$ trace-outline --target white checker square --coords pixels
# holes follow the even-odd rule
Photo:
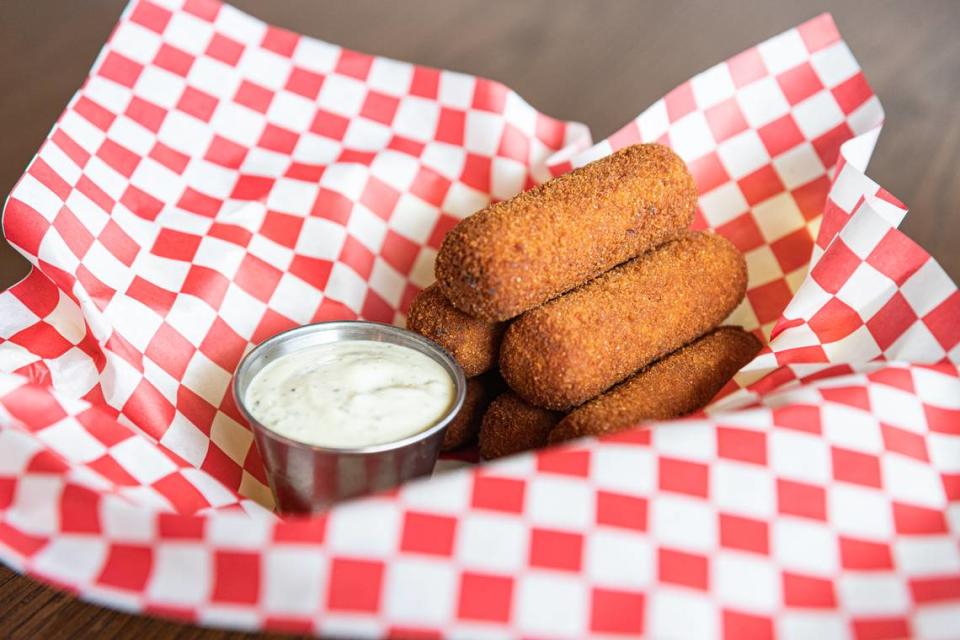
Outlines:
[[[296,161],[319,165],[327,165],[335,162],[341,153],[342,147],[341,143],[309,132],[304,133],[299,137],[291,156]]]
[[[38,574],[65,584],[91,584],[100,572],[107,556],[107,543],[101,539],[86,535],[81,536],[65,534],[60,534],[50,540],[31,560],[31,569]],[[16,512],[7,512],[8,523],[16,525],[11,518]]]
[[[595,511],[595,494],[591,487],[576,479],[547,475],[542,475],[531,478],[527,483],[526,498],[526,515],[532,525],[584,531],[593,524]]]
[[[890,299],[896,292],[896,284],[885,275],[878,271],[868,263],[864,262],[859,264],[837,293],[837,297],[856,311],[865,320],[872,318]]]
[[[939,343],[924,324],[918,321],[912,325],[885,352],[889,359],[901,360],[908,362],[937,362],[944,358],[945,352]]]
[[[842,40],[828,47],[820,50],[812,54],[810,62],[824,86],[831,88],[836,86],[856,74],[860,69],[858,64],[848,46]]]
[[[330,512],[327,528],[328,543],[333,553],[381,556],[395,553],[402,528],[402,520],[399,506],[384,500],[369,500],[361,502],[345,504]]]
[[[708,423],[689,420],[680,425],[652,429],[652,446],[660,457],[670,457],[688,461],[708,462],[716,456],[716,436],[714,427]]]
[[[777,74],[792,68],[805,61],[810,56],[797,29],[792,29],[776,36],[760,44],[757,48],[765,66],[771,74]]]
[[[921,317],[927,314],[943,302],[942,292],[952,291],[954,287],[950,278],[941,266],[933,260],[928,260],[912,275],[904,283],[900,290],[912,309]]]
[[[650,528],[651,534],[659,541],[675,548],[700,552],[708,552],[716,548],[718,543],[717,520],[715,507],[701,500],[663,493],[658,495],[656,500],[651,502],[649,506]]]
[[[609,528],[599,528],[585,538],[585,571],[591,582],[605,587],[624,588],[647,588],[655,582],[655,563],[653,546],[648,539],[636,533]]]
[[[102,502],[99,514],[103,535],[108,538],[118,541],[140,543],[152,543],[157,535],[155,514],[145,513],[142,508],[119,501],[111,501]]]
[[[253,436],[251,431],[243,425],[234,420],[222,412],[218,412],[210,428],[210,438],[228,456],[239,465],[242,466],[253,442]]]
[[[67,417],[35,434],[38,439],[67,460],[74,464],[85,464],[93,461],[102,456],[108,449],[73,418]]]
[[[41,214],[47,221],[52,222],[60,211],[64,203],[52,190],[28,173],[21,178],[16,190],[16,198]]]
[[[266,31],[266,25],[261,21],[229,5],[224,5],[217,14],[214,25],[218,31],[234,39],[242,41],[258,42],[262,41]]]
[[[317,98],[318,105],[323,109],[330,112],[351,118],[359,114],[366,96],[366,88],[363,83],[355,79],[335,74],[327,75]]]
[[[936,471],[927,464],[918,461],[895,453],[885,453],[881,459],[881,465],[884,488],[892,499],[910,504],[933,508],[943,508],[946,504],[946,498],[940,476]]]
[[[296,253],[310,257],[333,261],[339,256],[346,238],[346,229],[340,225],[324,218],[315,217],[311,216],[305,219],[295,247]]]
[[[806,222],[795,201],[789,193],[781,193],[754,206],[753,213],[757,224],[765,240],[771,242],[786,236],[804,227]]]
[[[510,158],[496,157],[492,159],[491,178],[491,195],[497,200],[507,200],[523,190],[528,174],[527,165]]]
[[[219,315],[237,334],[246,339],[250,340],[260,321],[267,307],[264,303],[245,292],[237,285],[230,283],[219,309]]]
[[[114,446],[110,450],[110,455],[131,475],[141,484],[149,485],[177,470],[177,466],[168,457],[162,453],[142,436],[135,436],[127,439]]]
[[[458,180],[463,170],[466,160],[466,154],[460,147],[440,142],[427,142],[421,155],[421,162],[441,175],[451,180]]]
[[[266,124],[262,116],[256,112],[235,103],[227,101],[222,101],[214,112],[209,123],[205,128],[222,133],[229,132],[228,138],[246,147],[253,147],[259,139]],[[206,149],[200,151],[197,155],[202,156]]]
[[[736,90],[727,63],[721,63],[693,77],[691,81],[691,86],[698,109],[704,110],[733,96]]]
[[[392,561],[387,567],[383,594],[384,612],[392,622],[421,626],[431,625],[442,626],[452,618],[455,610],[458,581],[456,569],[448,562],[423,558],[410,558],[402,557]]]
[[[378,253],[386,236],[387,226],[385,221],[361,204],[355,204],[346,227],[348,234],[358,241],[373,253]]]
[[[776,511],[776,496],[774,480],[769,471],[760,466],[722,460],[718,460],[711,467],[710,481],[712,497],[718,509],[724,512],[758,518],[765,518],[774,515]]]
[[[214,97],[221,101],[216,110],[218,111],[234,97],[241,82],[241,77],[233,72],[232,68],[213,58],[201,56],[194,61],[186,77],[189,85]],[[231,130],[223,130],[213,127],[215,132],[223,134],[229,134],[228,137],[233,137]]]
[[[0,317],[0,338],[7,340],[11,336],[28,327],[40,320],[40,318],[8,291],[0,292],[0,304],[5,312]]]
[[[289,76],[292,64],[289,59],[266,49],[247,46],[237,65],[237,70],[241,76],[250,81],[263,87],[276,91],[280,90]]]
[[[954,575],[960,572],[960,550],[957,546],[955,540],[948,535],[942,536],[925,535],[921,536],[903,536],[893,541],[892,548],[896,566],[900,571],[910,576],[940,576],[948,574]]]
[[[688,163],[702,157],[713,150],[715,146],[712,134],[702,111],[693,111],[674,123],[670,130],[670,137],[671,147]]]
[[[132,90],[135,96],[139,97],[155,105],[172,111],[179,100],[185,87],[184,79],[159,67],[151,66],[146,66],[139,76]]]
[[[208,22],[183,11],[174,11],[162,37],[168,43],[182,50],[195,56],[200,56],[205,51],[213,33],[213,26]]]
[[[178,151],[192,157],[201,157],[206,152],[213,134],[209,125],[193,117],[179,111],[173,110],[167,114],[157,134],[158,140]],[[203,185],[203,192],[207,193],[216,192],[214,184],[198,183]],[[232,172],[224,170],[218,181],[233,177]]]
[[[378,151],[386,147],[393,135],[392,129],[378,122],[361,117],[357,117],[350,122],[343,138],[343,145],[353,150],[368,151]]]
[[[325,170],[320,180],[321,186],[341,194],[353,201],[358,201],[367,183],[369,173],[367,168],[361,165],[352,163],[348,164],[339,163],[328,166]]]
[[[105,134],[91,123],[72,110],[64,112],[58,124],[59,128],[88,153],[95,153],[105,138]],[[24,180],[31,176],[25,175],[20,180]],[[18,185],[18,194],[21,189]]]
[[[266,114],[268,120],[274,124],[298,133],[306,131],[312,122],[316,112],[315,106],[313,102],[299,95],[286,91],[279,91],[272,100]]]
[[[876,454],[883,450],[883,439],[877,417],[866,411],[845,405],[832,402],[824,402],[821,407],[823,433],[827,441],[842,448],[865,453]]]
[[[64,478],[52,475],[42,475],[28,472],[18,479],[14,496],[13,503],[5,508],[5,522],[28,535],[52,536],[58,533],[61,524],[59,507],[64,487]]]
[[[605,443],[603,447],[596,448],[592,451],[591,478],[597,488],[634,495],[648,495],[657,489],[657,464],[655,456],[649,449]]]
[[[435,513],[442,513],[459,515],[467,510],[470,501],[473,483],[471,475],[466,472],[455,472],[451,471],[431,478],[405,483],[400,490],[401,497],[405,505],[416,510],[425,510]]]
[[[849,620],[845,614],[830,612],[816,612],[808,610],[789,610],[774,619],[776,635],[785,640],[808,640],[813,637],[822,640],[848,640],[852,638]]]
[[[284,178],[278,178],[267,196],[266,206],[271,210],[299,215],[309,215],[320,188],[315,184],[299,180]]]
[[[155,143],[155,138],[153,132],[125,115],[121,115],[115,119],[109,130],[109,137],[113,140],[122,141],[122,145],[139,156],[143,157],[149,154]]]
[[[757,129],[787,114],[790,110],[790,106],[786,100],[780,87],[775,78],[771,76],[767,76],[739,89],[736,97],[740,110],[749,126],[753,129]]]
[[[911,598],[902,579],[895,575],[870,573],[850,573],[837,577],[837,589],[840,605],[854,615],[878,615],[889,616],[906,613],[911,605]]]
[[[176,298],[167,315],[165,321],[175,329],[193,345],[199,347],[216,318],[216,312],[206,301],[191,294],[180,294]]]
[[[414,69],[413,65],[407,63],[380,57],[375,57],[372,63],[366,81],[371,88],[381,92],[396,96],[400,96],[408,91],[412,81]]]
[[[156,546],[154,560],[145,590],[147,597],[154,603],[177,606],[195,606],[197,602],[203,602],[208,597],[211,587],[211,581],[214,574],[209,550],[197,544],[179,543],[161,543]]]
[[[205,433],[194,425],[181,413],[177,412],[172,422],[165,431],[160,440],[160,444],[179,456],[195,467],[199,467],[205,459],[209,445],[209,440]]]
[[[297,65],[306,69],[326,74],[334,70],[339,60],[341,48],[336,46],[313,38],[301,37],[293,53],[293,59]]]
[[[779,155],[773,159],[773,164],[777,172],[787,189],[792,190],[824,175],[826,170],[812,145],[808,142],[804,142],[799,145]]]
[[[406,285],[406,279],[378,255],[375,259],[369,282],[369,287],[379,295],[394,308],[398,308]]]
[[[755,249],[744,253],[747,265],[748,279],[749,287],[751,288],[777,280],[781,279],[784,275],[775,255],[768,245],[763,245]]]
[[[715,228],[733,220],[748,212],[749,206],[737,184],[730,181],[718,187],[699,197],[699,204],[710,227]]]
[[[919,397],[923,402],[940,407],[954,409],[960,409],[960,394],[957,393],[958,383],[956,378],[944,372],[922,368],[913,368],[910,372],[915,384],[915,389]]]
[[[408,193],[401,193],[389,221],[389,227],[400,234],[420,244],[425,244],[429,238],[439,217],[439,209],[415,196]]]
[[[388,149],[384,149],[377,154],[371,165],[371,173],[385,183],[402,192],[409,190],[416,177],[419,170],[419,162],[408,154],[395,151]]]
[[[121,295],[113,297],[103,313],[113,324],[116,330],[120,334],[140,351],[144,352],[161,324],[162,320],[154,311],[133,298]]]
[[[454,182],[450,187],[445,197],[442,207],[444,211],[461,218],[466,217],[486,206],[490,201],[489,195],[467,186],[459,182]]]
[[[793,107],[793,117],[798,127],[806,138],[811,140],[835,128],[844,121],[844,116],[831,92],[827,90],[823,90]]]
[[[424,288],[434,282],[435,278],[434,271],[434,265],[437,251],[428,247],[424,247],[419,253],[409,276],[411,283],[420,288]]]
[[[504,127],[504,122],[502,116],[488,112],[471,110],[467,112],[465,121],[464,142],[464,148],[470,152],[487,156],[492,156],[496,153]]]
[[[932,432],[927,435],[928,448],[931,460],[936,468],[940,471],[948,473],[960,473],[960,437],[934,432]]]
[[[827,507],[828,519],[839,533],[859,538],[883,541],[888,540],[893,534],[893,518],[889,500],[879,491],[847,483],[838,483],[827,487]]]
[[[829,362],[870,361],[883,353],[866,326],[860,326],[852,333],[838,341],[822,345]]]
[[[765,146],[756,131],[748,130],[726,140],[717,147],[717,152],[725,168],[732,179],[738,180],[769,164],[770,158]]]
[[[955,640],[957,633],[957,621],[960,617],[960,606],[952,602],[948,602],[940,604],[929,604],[919,609],[913,616],[913,630],[917,638],[923,638],[927,640]]]
[[[414,96],[406,96],[400,102],[392,123],[392,128],[398,135],[422,141],[430,140],[436,131],[440,110],[439,105],[434,101]]]
[[[665,101],[661,99],[654,103],[637,118],[636,122],[644,142],[652,141],[660,138],[663,134],[667,132],[670,126],[669,118],[666,106]]]
[[[92,156],[84,168],[84,174],[89,180],[114,200],[118,200],[122,195],[128,186],[128,182],[127,178],[119,173],[98,156]]]
[[[438,91],[438,99],[443,105],[461,109],[468,109],[472,103],[476,81],[473,77],[462,73],[444,70],[440,72]]]
[[[719,615],[715,604],[709,599],[698,593],[666,587],[661,587],[649,594],[649,601],[647,605],[648,621],[645,631],[651,638],[712,638],[719,637],[721,630]]]
[[[586,584],[577,576],[569,576],[552,573],[528,572],[519,577],[516,584],[516,608],[514,614],[514,620],[518,627],[525,635],[541,637],[557,637],[564,636],[583,637],[587,627],[587,604],[589,595]]]
[[[724,550],[712,561],[712,586],[721,602],[735,609],[751,612],[767,614],[774,613],[782,600],[780,571],[770,559],[758,555]]]
[[[45,144],[38,153],[38,156],[44,160],[60,177],[70,185],[76,184],[82,174],[81,168],[52,140],[49,144]],[[24,178],[29,175],[25,174]]]
[[[517,517],[493,513],[465,511],[457,527],[454,551],[453,555],[463,567],[495,572],[512,573],[526,568],[529,544],[529,531],[526,524]]]
[[[300,324],[305,324],[309,323],[315,310],[322,300],[322,294],[314,287],[295,276],[285,272],[281,277],[268,303],[271,308]]]
[[[130,20],[122,20],[110,38],[109,46],[111,50],[143,65],[149,65],[155,57],[161,46],[161,37],[154,32]]]
[[[778,429],[768,433],[768,445],[769,463],[771,470],[779,476],[789,479],[818,484],[827,484],[831,479],[831,464],[828,446],[822,439],[815,435],[784,429]]]
[[[804,519],[782,516],[772,523],[771,539],[772,543],[772,555],[781,566],[788,570],[820,576],[833,576],[839,567],[838,548],[836,535],[824,524]]]
[[[308,616],[315,613],[321,603],[327,580],[327,561],[323,554],[309,546],[301,545],[269,548],[264,549],[262,565],[264,569],[263,592],[263,607],[271,613]]]
[[[908,431],[916,433],[922,433],[926,431],[924,424],[925,418],[922,406],[915,395],[887,385],[872,384],[868,388],[870,403],[873,413],[877,416],[881,416],[884,423]]]
[[[531,136],[535,136],[538,117],[537,111],[517,94],[513,92],[509,92],[506,96],[505,104],[503,114],[505,120],[524,133]]]

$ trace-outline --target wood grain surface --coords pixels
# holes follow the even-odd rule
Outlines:
[[[912,208],[902,228],[938,259],[954,279],[960,279],[960,181],[957,177],[960,160],[960,38],[960,2],[949,0],[918,3],[870,0],[837,2],[773,0],[748,0],[734,4],[702,0],[659,2],[540,0],[379,1],[237,0],[235,5],[270,22],[358,50],[502,80],[544,113],[589,124],[597,141],[620,127],[680,82],[739,51],[823,11],[830,10],[884,106],[887,120],[868,174]],[[4,0],[0,5],[0,132],[0,194],[8,193],[74,91],[78,88],[125,4],[122,0]],[[240,633],[208,630],[119,613],[83,603],[0,568],[0,638],[192,638],[204,640],[253,637]],[[4,243],[0,250],[0,290],[26,274],[27,263]]]

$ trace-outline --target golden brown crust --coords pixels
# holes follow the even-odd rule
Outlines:
[[[504,384],[495,370],[483,375],[468,379],[466,389],[465,399],[461,409],[446,429],[441,447],[442,452],[452,450],[472,442],[478,434],[483,416],[492,399],[502,391]]]
[[[560,420],[561,414],[529,405],[509,391],[500,395],[492,402],[483,418],[479,436],[479,447],[482,458],[492,459],[544,446],[550,432]]]
[[[420,334],[436,342],[450,353],[463,368],[467,377],[476,376],[496,366],[500,341],[506,325],[476,319],[453,307],[442,294],[437,286],[433,284],[421,291],[412,302],[407,319],[407,328]]]
[[[567,410],[589,400],[648,364],[688,343],[720,324],[744,296],[747,276],[744,258],[729,241],[712,233],[688,232],[685,236],[610,271],[583,286],[524,314],[508,327],[501,346],[500,367],[504,379],[517,394],[531,404],[555,410]]]
[[[690,344],[670,354],[608,391],[571,412],[550,432],[549,442],[554,443],[590,435],[599,435],[616,432],[645,421],[670,419],[696,411],[706,406],[727,382],[760,351],[761,343],[755,336],[737,327],[728,326],[719,328]]]
[[[698,195],[692,178],[681,159],[665,146],[654,144],[633,145],[507,200],[491,205],[462,221],[446,235],[436,260],[436,275],[440,288],[454,306],[476,317],[494,321],[506,320],[535,307],[637,255],[679,236],[691,224]]]

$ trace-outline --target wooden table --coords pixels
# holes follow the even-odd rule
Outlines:
[[[892,1],[804,2],[753,0],[732,5],[705,0],[670,3],[476,0],[443,3],[425,0],[386,4],[375,0],[334,1],[294,0],[267,2],[236,0],[241,8],[275,24],[359,50],[500,79],[548,115],[589,123],[597,140],[612,132],[679,83],[708,66],[822,11],[830,10],[886,109],[887,119],[869,174],[912,208],[902,229],[932,253],[955,279],[960,279],[960,179],[960,118],[955,117],[960,96],[960,6],[951,0],[918,4]],[[9,0],[0,5],[0,81],[0,126],[4,152],[0,157],[0,195],[8,192],[70,97],[82,81],[125,3],[121,0],[57,2],[50,0]],[[85,604],[0,568],[0,638],[242,638],[244,634],[207,630],[127,615]],[[0,288],[9,286],[26,272],[26,263],[5,245],[0,250]]]

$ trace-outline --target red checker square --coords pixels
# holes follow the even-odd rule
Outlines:
[[[910,623],[906,618],[890,617],[880,618],[855,618],[851,620],[854,637],[858,640],[897,640],[905,638],[915,637],[910,630]]]
[[[85,255],[94,241],[94,237],[87,229],[74,215],[68,208],[62,207],[54,219],[53,226],[77,258],[82,259]]]
[[[871,87],[868,84],[862,71],[859,71],[854,75],[841,83],[832,89],[833,95],[844,114],[849,114],[869,99],[873,94]]]
[[[848,482],[878,488],[882,488],[882,479],[879,459],[874,455],[853,451],[832,446],[831,451],[834,478],[838,481]]]
[[[234,67],[238,62],[244,50],[244,45],[240,42],[216,32],[207,47],[206,51],[206,55]]]
[[[666,583],[671,583],[706,591],[709,587],[709,560],[705,556],[664,548],[659,548],[658,555],[659,581]]]
[[[825,291],[834,294],[847,282],[861,262],[860,258],[845,244],[841,238],[831,245],[811,271],[811,276]]]
[[[766,76],[768,72],[757,49],[751,48],[735,56],[727,62],[728,68],[736,88],[740,88]]]
[[[182,175],[190,161],[190,157],[158,141],[147,155],[149,157],[178,175]]]
[[[371,289],[366,292],[360,315],[363,319],[378,322],[390,323],[394,317],[395,310],[391,305],[374,291]]]
[[[162,227],[150,251],[155,255],[162,257],[189,262],[195,256],[201,242],[202,238],[196,235]]]
[[[491,189],[491,159],[484,156],[468,153],[466,159],[463,171],[460,177],[460,181],[467,185],[484,193],[489,193]]]
[[[387,148],[407,154],[411,156],[419,158],[425,148],[425,144],[399,135],[393,135],[388,143]]]
[[[810,327],[822,342],[829,343],[838,341],[851,334],[863,325],[863,321],[857,312],[839,299],[834,297],[829,300],[808,322]]]
[[[824,175],[795,189],[791,193],[804,218],[808,221],[821,215],[824,211],[827,195],[831,185],[829,176]]]
[[[396,233],[391,228],[387,233],[380,254],[384,259],[388,263],[402,274],[409,274],[418,255],[421,249],[420,245]]]
[[[44,317],[55,309],[60,299],[60,291],[54,283],[46,276],[38,271],[33,270],[22,280],[8,290],[11,294],[19,299],[40,317]]]
[[[224,298],[230,282],[225,276],[214,270],[204,266],[192,265],[181,288],[182,292],[191,294],[205,301],[214,309],[218,309]]]
[[[578,449],[559,449],[555,448],[542,451],[537,457],[537,468],[539,472],[553,473],[587,478],[590,471],[590,451]]]
[[[177,390],[176,408],[181,413],[209,437],[210,432],[210,428],[217,412],[217,408],[213,405],[197,394],[193,392],[186,386],[180,385]]]
[[[645,615],[645,594],[639,593],[593,588],[591,595],[591,615],[590,630],[595,633],[642,635],[644,631]]]
[[[618,150],[634,144],[642,143],[642,136],[636,121],[631,121],[614,133],[609,136],[607,140],[613,150]]]
[[[464,572],[461,577],[457,617],[463,619],[497,622],[506,622],[510,619],[512,595],[514,582],[511,577],[482,574],[470,572]]]
[[[221,3],[215,0],[185,0],[183,7],[184,11],[205,20],[212,23],[216,18],[222,5]]]
[[[192,344],[171,326],[163,322],[148,345],[145,355],[176,379],[181,380],[196,349]]]
[[[56,454],[49,450],[42,450],[31,458],[25,472],[32,473],[39,473],[63,475],[69,470],[69,466],[62,456]]]
[[[598,491],[596,496],[597,504],[596,520],[598,524],[642,531],[647,530],[648,514],[648,501],[644,498],[624,495],[603,491]]]
[[[839,156],[839,149],[841,144],[853,137],[853,133],[845,122],[841,124],[811,141],[824,167],[831,168],[836,164]]]
[[[176,293],[159,286],[139,276],[135,276],[131,283],[126,290],[126,295],[139,301],[161,315],[166,315],[174,303],[176,297]]]
[[[941,473],[941,479],[947,499],[951,502],[956,502],[960,501],[960,474],[955,474]]]
[[[748,300],[752,307],[759,322],[763,324],[774,321],[779,318],[783,310],[792,298],[792,294],[784,279],[779,279],[747,291]]]
[[[99,496],[86,487],[79,487],[75,485],[65,485],[59,501],[60,515],[60,530],[65,533],[84,533],[97,534],[102,533],[98,506]],[[4,507],[10,504],[9,500],[4,499],[3,483],[0,483],[0,507]],[[9,488],[11,500],[14,492],[13,479]]]
[[[740,179],[738,185],[748,203],[753,206],[785,191],[785,187],[776,171],[772,165],[766,165],[760,169]]]
[[[395,97],[382,94],[371,90],[368,93],[361,109],[361,115],[366,118],[389,126],[392,122],[399,105],[399,99]]]
[[[892,228],[885,235],[869,255],[866,260],[870,265],[896,282],[900,287],[931,258],[920,246],[901,232]]]
[[[949,434],[960,435],[960,409],[953,409],[925,404],[923,406],[926,421],[930,431]]]
[[[448,556],[452,553],[457,522],[455,518],[431,514],[412,512],[406,512],[400,546],[401,551]]]
[[[213,96],[192,87],[187,86],[177,104],[176,108],[204,122],[209,122],[219,101]]]
[[[727,238],[742,252],[746,252],[761,246],[765,243],[763,236],[756,223],[755,219],[750,215],[743,214],[716,228],[717,233]]]
[[[177,513],[187,515],[196,513],[211,506],[204,496],[186,477],[179,473],[172,473],[150,486],[165,497],[174,507]]]
[[[451,185],[450,180],[433,170],[427,167],[420,167],[416,176],[410,188],[410,192],[425,201],[436,206],[441,206]]]
[[[823,85],[809,62],[805,62],[778,75],[776,79],[784,95],[791,105],[795,105],[823,89]]]
[[[18,332],[10,337],[10,341],[23,346],[28,346],[31,352],[44,358],[56,358],[61,356],[73,346],[71,342],[67,341],[51,324],[40,321]]]
[[[509,123],[504,126],[497,152],[498,156],[510,158],[522,163],[526,163],[529,156],[530,143],[527,135]]]
[[[44,216],[24,203],[11,196],[8,200],[6,212],[10,215],[8,221],[15,217],[18,221],[17,228],[12,230],[12,225],[8,225],[4,231],[8,240],[33,255],[38,255],[40,245],[51,225]]]
[[[28,169],[28,174],[34,177],[57,195],[62,200],[66,200],[69,196],[72,190],[71,186],[40,157],[38,155],[34,160]]]
[[[73,140],[61,129],[57,128],[53,132],[50,139],[79,167],[83,168],[91,155]]]
[[[724,609],[722,614],[723,624],[723,637],[732,640],[739,639],[760,640],[771,639],[775,637],[772,618],[728,610]]]
[[[849,570],[889,570],[894,568],[891,549],[888,544],[878,542],[854,539],[841,536],[838,541],[842,568]]]
[[[572,571],[580,571],[582,562],[583,538],[582,534],[534,528],[531,533],[529,552],[529,558],[530,566],[543,568]]]
[[[108,138],[106,139],[98,150],[96,155],[112,168],[129,179],[140,162],[141,157],[128,149]]]
[[[792,515],[824,521],[826,520],[826,493],[824,488],[799,482],[782,479],[777,479],[777,489],[778,511],[782,514]]]
[[[91,408],[77,415],[77,421],[82,424],[86,432],[108,447],[112,446],[128,438],[132,435],[131,429],[113,420],[112,415],[108,415],[100,408]]]
[[[345,240],[338,260],[354,269],[364,280],[369,280],[375,260],[374,254],[370,250],[351,235],[347,235]]]
[[[172,17],[172,12],[166,9],[146,0],[142,0],[141,2],[137,3],[129,18],[131,21],[141,25],[161,35]]]
[[[552,149],[557,149],[562,145],[566,132],[566,125],[562,122],[548,117],[541,114],[537,114],[536,127],[536,135],[539,140]]]
[[[291,57],[299,41],[299,35],[288,30],[272,26],[268,26],[261,42],[261,47],[287,57]]]
[[[144,127],[155,133],[158,132],[167,114],[167,110],[136,96],[134,96],[128,104],[124,113],[128,117]]]
[[[830,387],[822,388],[818,390],[822,398],[826,401],[843,404],[869,412],[871,408],[868,391],[865,387],[858,384],[858,385]],[[808,376],[805,380],[811,380]]]
[[[319,182],[325,171],[325,165],[304,163],[292,161],[283,175],[286,177],[307,182]]]
[[[659,488],[664,491],[672,491],[705,498],[709,496],[709,469],[705,464],[661,457],[659,461]]]
[[[384,565],[380,562],[340,558],[334,558],[331,564],[329,583],[328,607],[332,610],[343,611],[364,611],[373,612],[378,610],[384,570]]]
[[[135,85],[144,67],[140,64],[114,51],[110,51],[99,68],[98,74],[121,85],[131,88]]]
[[[438,141],[447,143],[457,146],[462,146],[464,141],[465,121],[466,116],[465,112],[447,107],[442,107],[440,113],[434,138]]]
[[[960,342],[960,291],[955,290],[947,299],[922,318],[924,323],[944,349],[949,351]]]
[[[132,476],[112,457],[108,453],[92,462],[88,463],[88,467],[111,482],[123,486],[134,486],[139,484],[137,480]]]
[[[782,117],[759,128],[757,132],[770,156],[774,157],[793,148],[804,141],[804,136],[789,113]]]
[[[256,201],[265,199],[275,183],[275,179],[269,177],[241,174],[238,178],[232,191],[229,197],[232,199],[250,201]]]
[[[265,216],[259,232],[264,236],[284,246],[291,248],[295,247],[299,237],[300,232],[304,223],[304,217],[271,211],[268,211]]]
[[[300,255],[295,255],[288,269],[290,273],[298,277],[319,290],[323,291],[327,284],[333,267],[333,263],[329,261]]]
[[[413,75],[409,89],[409,94],[415,96],[431,99],[436,99],[438,95],[440,71],[436,69],[418,66],[414,68]]]
[[[912,394],[916,393],[913,382],[913,378],[909,370],[900,368],[886,368],[872,372],[867,375],[868,379],[872,382],[885,385],[904,390]]]
[[[324,80],[324,76],[298,67],[293,67],[285,85],[286,90],[313,100],[316,99],[322,86]]]
[[[273,541],[278,542],[303,542],[321,544],[325,541],[328,519],[326,515],[316,515],[310,518],[288,519],[276,525],[273,530]]]
[[[474,94],[472,104],[472,108],[496,113],[501,113],[505,110],[506,99],[509,91],[505,86],[500,83],[483,78],[477,78],[474,87]]]
[[[911,580],[910,585],[911,591],[914,598],[917,602],[931,602],[955,600],[960,600],[960,577],[952,577],[918,578]]]
[[[7,412],[32,430],[36,431],[53,424],[65,418],[67,413],[55,398],[44,390],[27,387],[23,392],[5,395],[2,400],[2,405]]]
[[[361,80],[366,80],[373,62],[373,57],[369,55],[353,51],[346,49],[342,49],[340,57],[335,69],[337,73],[355,78]]]
[[[474,480],[471,503],[473,508],[519,513],[523,511],[525,492],[525,483],[518,479],[493,477],[484,475],[476,475]]]
[[[809,232],[806,228],[801,228],[771,243],[771,249],[775,255],[784,273],[789,273],[794,270],[804,267],[809,262],[812,252],[814,241]]]
[[[941,510],[894,502],[892,505],[894,522],[897,533],[905,535],[947,534],[950,530],[947,523],[945,513]]]
[[[669,121],[673,123],[696,109],[696,104],[691,83],[687,82],[674,89],[665,96],[664,100],[666,107]]]
[[[154,65],[184,77],[189,73],[195,58],[189,53],[165,43],[161,46],[153,61]]]
[[[886,351],[917,319],[916,314],[898,290],[890,299],[866,324],[868,329],[880,348]]]
[[[261,588],[260,557],[258,553],[252,552],[226,551],[219,550],[214,552],[214,565],[213,588],[211,600],[218,603],[253,604],[257,602]]]
[[[318,109],[313,121],[310,126],[310,131],[319,135],[327,137],[337,141],[342,140],[350,123],[349,119],[333,113]]]
[[[267,124],[263,131],[257,145],[263,148],[285,154],[292,153],[298,141],[299,136],[296,132],[271,124]]]
[[[204,159],[215,164],[228,168],[237,169],[240,167],[248,152],[247,147],[215,134],[204,156]]]
[[[248,253],[243,259],[234,277],[234,282],[245,291],[263,302],[267,302],[273,294],[282,276],[282,272],[263,260]]]
[[[200,466],[202,470],[206,472],[219,481],[227,487],[236,489],[240,486],[242,479],[242,468],[217,445],[211,441],[208,447],[203,461]]]
[[[158,439],[162,436],[173,419],[175,414],[175,407],[150,383],[144,379],[138,385],[122,409],[124,415],[150,435]]]
[[[687,164],[687,166],[695,181],[699,194],[705,194],[720,186],[729,182],[730,178],[716,152],[711,152]]]
[[[400,195],[398,191],[386,183],[373,176],[370,176],[364,189],[360,199],[361,203],[377,215],[385,220],[388,220],[395,207]]]
[[[311,215],[327,219],[345,226],[349,220],[353,207],[353,202],[342,194],[327,189],[321,188],[318,193],[317,198],[311,210]]]
[[[722,547],[766,555],[769,551],[769,526],[766,522],[745,517],[728,514],[719,514],[720,543]]]
[[[747,129],[748,125],[741,111],[736,98],[732,97],[707,109],[704,114],[716,142],[721,142]]]
[[[826,47],[840,40],[840,35],[829,13],[824,13],[808,21],[797,27],[798,32],[809,52],[813,53]]]
[[[84,176],[77,181],[76,188],[106,212],[112,211],[115,201],[89,178]]]
[[[201,352],[228,372],[232,372],[235,368],[247,345],[247,340],[239,335],[218,317],[214,321],[200,347]]]
[[[153,564],[152,551],[149,547],[129,545],[112,544],[109,548],[109,553],[97,581],[103,585],[133,591],[142,590],[146,585]]]
[[[376,156],[376,153],[371,151],[362,151],[348,148],[344,148],[340,153],[336,160],[340,163],[349,163],[360,164],[370,166],[373,162]]]
[[[261,113],[265,113],[273,99],[274,93],[267,89],[250,81],[244,80],[238,88],[233,100],[237,103],[245,106]]]
[[[766,436],[763,432],[727,427],[718,427],[717,432],[718,455],[723,458],[732,459],[762,465],[766,465]]]
[[[817,608],[836,608],[836,596],[832,580],[785,572],[782,576],[783,580],[783,591],[785,605],[792,607]]]

